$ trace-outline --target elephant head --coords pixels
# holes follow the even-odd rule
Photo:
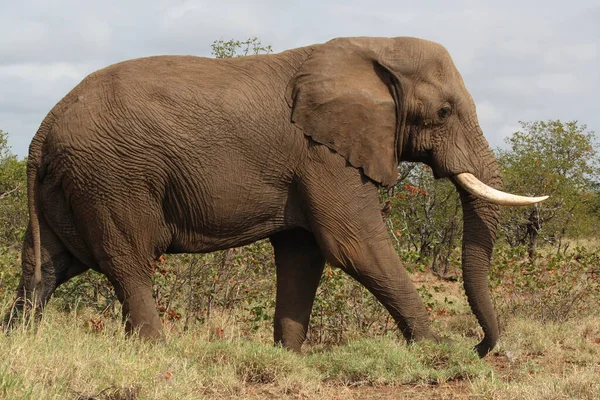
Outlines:
[[[479,126],[474,102],[448,52],[440,44],[413,38],[344,38],[333,40],[314,49],[288,87],[288,102],[292,108],[292,120],[308,136],[343,156],[353,166],[361,169],[368,178],[386,187],[393,185],[397,179],[397,167],[400,161],[419,161],[430,165],[436,178],[450,178],[459,192],[464,212],[463,271],[464,285],[470,305],[486,335],[476,348],[481,357],[493,349],[498,337],[498,325],[488,286],[488,273],[499,217],[499,204],[520,205],[535,203],[545,198],[527,198],[500,192],[501,180],[496,160]]]

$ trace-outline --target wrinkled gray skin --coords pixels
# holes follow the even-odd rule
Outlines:
[[[475,105],[447,51],[439,44],[412,38],[343,38],[278,54],[219,60],[184,56],[166,56],[137,59],[109,66],[88,76],[51,110],[31,143],[28,164],[28,186],[31,217],[23,252],[23,273],[18,294],[43,305],[60,284],[90,268],[105,274],[114,286],[129,330],[138,329],[142,337],[160,337],[163,330],[152,298],[151,279],[153,265],[162,253],[210,252],[269,238],[274,246],[277,271],[277,292],[274,331],[275,341],[297,351],[304,341],[315,294],[326,260],[345,271],[368,288],[389,311],[407,340],[433,338],[426,309],[394,250],[379,210],[378,187],[394,185],[400,160],[421,161],[431,166],[438,179],[467,171],[492,187],[500,188],[499,168],[478,124]],[[457,186],[464,209],[463,277],[469,302],[486,335],[476,349],[481,357],[488,353],[498,340],[498,326],[488,287],[488,272],[499,212],[498,207],[473,197]],[[35,282],[36,251],[41,265],[41,281]]]

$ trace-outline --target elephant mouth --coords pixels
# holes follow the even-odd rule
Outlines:
[[[497,190],[483,183],[472,174],[468,173],[461,173],[452,177],[453,180],[466,191],[475,196],[494,204],[506,206],[524,206],[538,203],[547,199],[549,196],[532,197],[516,195]]]

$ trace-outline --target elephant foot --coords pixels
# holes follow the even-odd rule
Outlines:
[[[143,340],[156,341],[161,341],[166,339],[162,330],[162,326],[158,327],[152,326],[148,324],[143,324],[135,326],[128,321],[125,328],[127,335],[132,336],[138,337]]]
[[[139,293],[124,300],[123,305],[123,317],[126,323],[125,329],[128,335],[135,335],[142,339],[154,340],[159,339],[164,339],[162,324],[157,313],[154,300],[151,291]]]
[[[474,349],[477,353],[480,358],[484,357],[492,351],[495,346],[495,341],[493,342],[490,341],[485,338],[477,345],[476,345]]]
[[[33,326],[42,319],[43,303],[39,302],[35,305],[31,300],[20,297],[13,303],[13,305],[10,310],[5,314],[1,327],[4,332],[8,334],[20,325],[26,328]]]
[[[285,318],[276,318],[274,334],[275,340],[275,345],[280,345],[287,350],[298,353],[300,353],[302,345],[306,337],[306,329],[304,324]]]

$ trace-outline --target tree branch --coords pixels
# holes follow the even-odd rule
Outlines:
[[[3,198],[7,197],[14,192],[18,191],[20,188],[20,186],[18,186],[13,189],[7,191],[3,193],[0,193],[0,200],[5,199]]]

